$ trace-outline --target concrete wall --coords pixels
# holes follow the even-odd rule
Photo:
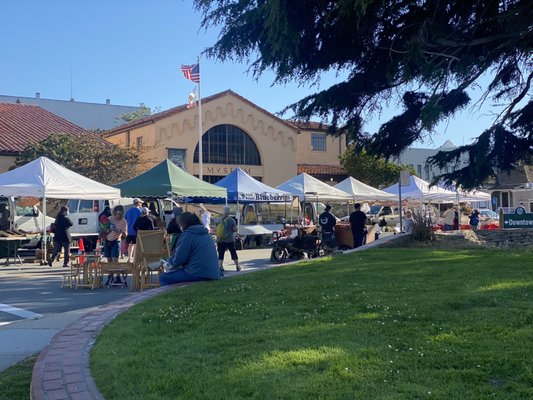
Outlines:
[[[533,249],[533,229],[503,229],[501,230],[479,230],[475,232],[479,243],[488,247],[505,248],[524,248]]]

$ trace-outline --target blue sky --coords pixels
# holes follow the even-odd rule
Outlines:
[[[108,97],[113,104],[134,105],[142,104],[163,109],[186,103],[188,94],[195,85],[184,78],[179,70],[179,65],[194,63],[198,55],[217,39],[218,30],[200,30],[200,15],[193,11],[192,0],[94,0],[90,1],[56,0],[3,1],[0,13],[0,30],[2,58],[0,65],[0,94],[33,97],[37,91],[44,98],[69,100],[72,96],[78,101],[103,103]],[[266,73],[257,81],[248,73],[246,65],[201,59],[202,97],[230,89],[275,114],[287,105],[317,90],[317,87],[301,86],[296,84],[272,86],[274,79],[273,73]],[[456,144],[468,143],[490,124],[489,109],[485,107],[481,110],[467,110],[453,120],[440,125],[436,136],[417,147],[438,147],[448,138]],[[333,73],[323,75],[319,89],[325,89],[338,78]],[[368,121],[367,130],[374,131],[379,125],[379,117]],[[390,110],[383,113],[384,118],[391,116]]]

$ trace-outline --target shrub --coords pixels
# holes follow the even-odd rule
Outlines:
[[[412,217],[413,223],[412,227],[411,236],[415,241],[431,242],[435,241],[436,237],[433,228],[433,222],[429,214],[417,210],[412,213]]]

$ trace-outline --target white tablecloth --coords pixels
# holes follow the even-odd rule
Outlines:
[[[240,225],[238,231],[239,235],[243,236],[252,235],[271,235],[273,231],[284,229],[282,224],[270,224],[268,225]]]

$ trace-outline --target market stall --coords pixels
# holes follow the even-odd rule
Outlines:
[[[271,187],[253,178],[240,168],[236,168],[232,172],[222,179],[214,184],[227,190],[228,198],[228,202],[237,203],[237,209],[240,210],[240,205],[263,203],[283,203],[291,201],[292,197],[291,194],[285,191]],[[284,226],[281,224],[263,224],[259,215],[252,223],[246,223],[246,211],[242,215],[238,214],[238,232],[240,236],[261,235],[271,235],[273,231],[280,230]]]
[[[31,162],[13,170],[0,174],[0,196],[31,196],[43,199],[42,221],[43,237],[42,243],[43,249],[43,260],[46,261],[47,248],[46,215],[46,198],[65,199],[116,199],[120,198],[120,191],[114,188],[95,181],[68,169],[45,157],[40,157]]]

